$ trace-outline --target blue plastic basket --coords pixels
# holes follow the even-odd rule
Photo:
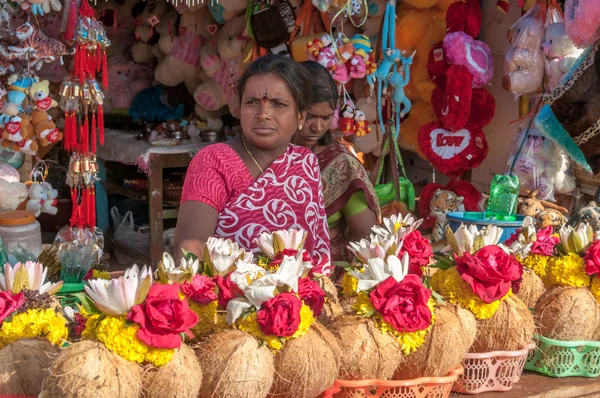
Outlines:
[[[521,228],[525,217],[521,215],[510,216],[508,219],[495,219],[488,214],[481,212],[452,212],[447,215],[447,219],[450,227],[455,232],[463,223],[465,226],[474,225],[479,229],[486,226],[494,225],[504,230],[499,243],[502,243],[506,240],[517,230]]]

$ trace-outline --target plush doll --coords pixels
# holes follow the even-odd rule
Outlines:
[[[148,0],[144,9],[138,19],[139,23],[135,31],[135,37],[144,43],[148,43],[155,34],[155,27],[160,21],[163,16],[167,13],[170,8],[169,3],[161,0]]]
[[[356,126],[354,118],[356,114],[356,109],[352,104],[348,103],[344,103],[341,107],[340,111],[341,115],[338,122],[338,127],[339,131],[346,135],[350,135],[355,134],[356,130]]]
[[[576,46],[583,48],[591,46],[600,39],[600,2],[592,0],[566,0],[565,5],[565,27],[568,35]]]
[[[546,76],[548,80],[547,89],[551,91],[556,88],[564,76],[572,67],[580,53],[579,49],[575,46],[571,40],[567,35],[565,31],[564,23],[553,23],[546,26],[544,41],[542,45],[542,50],[547,59],[546,68]]]
[[[7,148],[15,152],[21,152],[30,155],[35,155],[38,149],[38,145],[35,140],[35,130],[30,116],[19,112],[18,116],[14,117],[11,122],[7,123],[2,134],[2,147]]]
[[[473,88],[473,77],[466,67],[458,65],[451,65],[446,72],[446,87],[438,87],[433,91],[432,98],[432,103],[435,114],[442,125],[446,128],[452,131],[460,129],[464,127],[470,119]]]
[[[14,122],[14,118],[20,113],[24,111],[23,105],[26,98],[26,94],[22,91],[13,91],[8,92],[6,96],[6,101],[4,102],[0,111],[0,125],[7,127],[11,130],[11,133],[16,133],[21,126],[14,126],[16,125],[8,126],[9,122]],[[1,89],[5,92],[4,88]]]
[[[342,63],[336,65],[335,69],[331,71],[331,74],[334,80],[340,84],[344,84],[348,83],[351,79],[350,72],[349,74],[349,69],[346,63]]]
[[[512,46],[507,52],[505,60],[505,74],[503,78],[503,87],[507,90],[519,95],[535,92],[541,85],[543,81],[545,63],[543,54],[541,50],[541,46],[544,36],[544,29],[541,21],[535,18],[524,18],[518,22],[508,33],[509,42]]]
[[[58,211],[56,206],[58,202],[57,198],[58,196],[58,191],[52,188],[52,186],[47,182],[39,183],[42,187],[46,196],[46,200],[42,203],[41,208],[41,212],[46,213],[52,215],[56,215]]]
[[[356,34],[352,37],[351,42],[354,48],[354,54],[360,56],[365,61],[369,59],[370,55],[373,51],[371,42],[368,36],[361,34]]]
[[[402,122],[400,135],[398,139],[398,143],[401,148],[417,153],[421,158],[426,159],[418,144],[418,133],[420,127],[436,120],[432,105],[424,101],[418,100],[412,103],[411,111],[406,119]]]
[[[351,78],[356,79],[361,79],[366,76],[367,72],[365,61],[363,57],[359,53],[355,53],[348,63],[350,63],[349,74]]]
[[[493,60],[490,48],[483,42],[474,39],[464,32],[456,32],[446,35],[443,46],[444,50],[444,54],[449,63],[463,66],[473,75],[473,87],[481,87],[491,82],[493,75]]]
[[[108,62],[109,88],[106,93],[106,97],[105,112],[112,112],[118,109],[128,109],[135,97],[142,88],[136,92],[133,89],[133,68],[134,64],[121,56],[111,58]]]
[[[18,181],[14,182],[10,182],[4,179],[0,178],[0,212],[4,212],[13,211],[17,209],[21,203],[22,203],[26,200],[28,195],[28,191],[26,185]]]
[[[33,84],[29,89],[29,96],[33,99],[35,108],[41,109],[47,111],[58,106],[58,103],[49,96],[49,81],[43,80]]]
[[[459,211],[464,211],[463,202],[464,198],[459,196],[452,191],[439,189],[434,192],[433,196],[430,202],[430,215],[435,218],[435,223],[432,230],[432,237],[434,242],[444,240],[445,230],[448,225],[447,217],[448,213]]]
[[[362,111],[357,109],[355,113],[354,119],[355,121],[355,133],[356,137],[361,137],[366,135],[370,133],[372,129],[368,126],[369,122],[364,119],[366,119],[365,115]]]
[[[45,147],[52,143],[55,143],[62,140],[63,136],[49,116],[46,111],[38,108],[32,111],[31,120],[34,126],[36,136],[40,146]]]
[[[419,202],[419,213],[423,221],[422,228],[427,230],[432,228],[436,222],[436,216],[443,215],[442,208],[446,207],[444,199],[444,195],[440,195],[439,192],[450,191],[455,195],[449,197],[463,198],[461,202],[458,206],[459,211],[479,212],[484,211],[486,201],[488,196],[481,193],[470,183],[464,180],[453,179],[445,186],[435,183],[429,183],[421,191]]]
[[[40,183],[36,182],[30,185],[28,190],[29,198],[26,205],[26,210],[34,213],[36,218],[40,216],[42,210],[42,206],[44,202],[48,199],[48,197],[44,188]]]
[[[475,39],[478,37],[481,30],[482,22],[483,18],[481,8],[478,0],[469,0],[464,2],[460,1],[451,4],[446,13],[446,20],[447,32],[451,33],[456,32],[463,32]]]

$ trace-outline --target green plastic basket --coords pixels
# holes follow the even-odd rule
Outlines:
[[[56,294],[60,302],[62,307],[76,307],[76,304],[81,304],[80,300],[73,294],[75,294],[83,292],[85,284],[83,283],[65,283],[58,293]]]
[[[526,370],[533,371],[543,374],[550,377],[579,377],[594,378],[600,376],[600,342],[588,341],[561,341],[555,340],[539,335],[534,335],[534,340],[536,340],[537,347],[530,351],[525,367]]]

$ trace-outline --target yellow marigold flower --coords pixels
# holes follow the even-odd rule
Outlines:
[[[464,308],[469,310],[479,319],[488,319],[492,317],[498,309],[502,300],[506,299],[512,293],[512,289],[501,299],[489,304],[486,303],[473,292],[470,287],[461,277],[455,266],[446,270],[440,269],[431,277],[431,285],[433,289],[444,297],[448,301],[453,304],[459,304]]]
[[[598,304],[600,305],[600,277],[596,276],[592,278],[591,285],[590,289],[592,294],[595,298]]]
[[[189,308],[198,315],[198,324],[191,330],[197,340],[215,333],[218,320],[217,313],[218,302],[214,301],[207,305],[203,305],[188,299]]]
[[[570,253],[565,256],[556,257],[552,257],[548,260],[547,271],[545,281],[549,287],[558,286],[566,286],[575,287],[590,286],[590,279],[585,270],[585,260],[577,254],[573,253]]]
[[[93,279],[101,279],[110,280],[111,278],[110,273],[106,271],[93,270],[93,276],[92,274]]]
[[[22,339],[41,337],[45,338],[55,345],[61,345],[67,341],[68,335],[67,322],[64,317],[53,309],[31,309],[27,311],[16,315],[9,321],[3,322],[0,328],[0,349],[8,344],[16,341]]]
[[[357,279],[348,273],[344,272],[342,280],[342,294],[347,297],[352,297],[356,296],[358,288],[358,279]],[[360,271],[362,272],[364,269],[361,268]]]
[[[357,298],[353,306],[354,311],[359,315],[364,316],[373,316],[376,310],[372,304],[370,298],[368,294],[364,292],[357,293]]]
[[[127,326],[125,321],[125,317],[119,317],[107,316],[96,322],[96,328],[95,332],[96,338],[106,346],[110,350],[127,360],[141,364],[146,363],[150,363],[158,367],[163,366],[171,360],[174,354],[175,350],[150,347],[145,344],[137,338],[137,332],[140,325],[134,324]]]
[[[257,261],[257,265],[262,268],[270,272],[271,273],[275,273],[279,268],[279,264],[275,265],[276,266],[271,266],[271,262],[268,258],[259,256]]]
[[[543,279],[544,279],[547,273],[547,264],[550,257],[537,254],[531,254],[523,260],[518,254],[516,258],[523,266],[535,271],[533,272]]]

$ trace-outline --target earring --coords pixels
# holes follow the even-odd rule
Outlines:
[[[301,123],[298,128],[300,129],[298,130],[302,130],[303,126]]]

